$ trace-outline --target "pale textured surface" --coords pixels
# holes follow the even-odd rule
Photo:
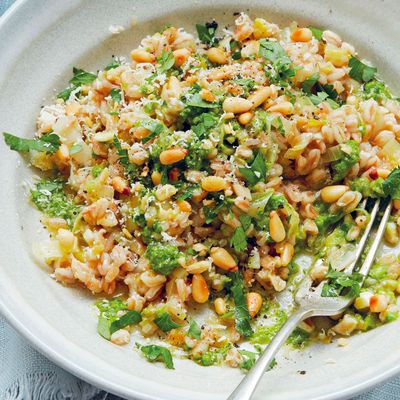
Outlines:
[[[13,65],[15,70],[12,78],[13,92],[24,93],[23,103],[19,102],[23,96],[8,96],[14,100],[6,104],[12,118],[3,118],[5,126],[0,127],[28,133],[32,126],[33,118],[44,96],[51,96],[50,87],[62,87],[73,64],[94,69],[114,53],[125,54],[145,32],[152,31],[167,19],[178,25],[182,23],[187,26],[193,23],[191,11],[185,13],[161,10],[153,10],[156,15],[169,14],[164,20],[159,16],[154,22],[151,17],[140,32],[127,32],[112,40],[107,37],[108,25],[126,21],[136,12],[130,1],[121,1],[119,11],[113,10],[112,21],[106,12],[110,3],[106,1],[88,2],[81,19],[68,22],[75,10],[81,11],[79,1],[71,0],[65,4],[64,11],[67,17],[61,21],[54,14],[55,27],[50,29],[50,22],[45,16],[47,8],[43,6],[44,1],[31,1],[25,8],[28,16],[35,12],[35,6],[44,8],[40,18],[36,15],[32,24],[26,24],[21,34],[29,45],[29,29],[33,24],[48,29],[50,33],[41,39],[41,47],[27,50],[26,58],[20,55],[18,65]],[[15,268],[15,272],[9,269],[10,276],[26,279],[24,294],[34,308],[28,310],[46,322],[42,327],[41,337],[46,337],[45,331],[51,329],[53,334],[61,337],[61,341],[48,335],[46,343],[35,342],[38,347],[60,348],[71,340],[70,350],[83,356],[87,347],[92,351],[92,362],[97,372],[106,371],[102,376],[115,374],[112,378],[115,382],[125,373],[124,381],[143,379],[137,383],[152,388],[153,396],[162,393],[164,398],[191,399],[184,388],[197,383],[197,390],[203,393],[209,391],[209,399],[223,398],[223,393],[240,377],[231,371],[221,370],[216,375],[216,369],[189,368],[182,374],[182,364],[178,363],[178,371],[172,373],[146,364],[133,355],[131,348],[126,352],[111,346],[95,336],[93,330],[94,319],[88,310],[91,299],[57,285],[47,279],[44,271],[36,270],[26,255],[22,255],[20,248],[10,250],[9,260],[21,259],[21,263],[31,267],[29,278],[25,276],[26,270]],[[95,396],[96,400],[104,398],[104,394],[79,381],[48,361],[34,350],[7,325],[0,321],[0,359],[7,368],[0,368],[0,398],[4,397],[4,388],[12,386],[17,380],[22,384],[15,393],[19,395],[7,399],[51,399],[50,393],[55,393],[53,398],[63,400],[85,399]],[[389,27],[379,30],[370,29],[375,35],[370,35],[360,21],[360,29],[354,29],[345,17],[343,25],[338,23],[341,12],[335,9],[330,12],[327,6],[317,6],[317,2],[310,1],[293,4],[291,18],[305,19],[306,14],[312,22],[318,21],[334,30],[338,29],[347,38],[368,55],[368,47],[372,61],[378,65],[384,76],[394,83],[398,70],[390,74],[391,67],[399,69],[399,57],[392,49],[396,46],[387,41],[387,37],[398,37],[398,32]],[[380,350],[371,355],[370,362],[361,366],[373,377],[377,368],[382,372],[380,352],[385,350],[382,346],[382,336],[387,334],[393,341],[392,346],[398,346],[394,341],[399,325],[391,327],[382,329],[378,332],[359,336],[346,348],[339,350],[320,349],[324,362],[317,368],[308,361],[308,370],[315,375],[319,374],[321,382],[335,382],[336,388],[350,384],[350,373],[340,375],[341,370],[345,371],[352,360],[364,359],[371,347]],[[279,390],[291,394],[287,384],[288,380],[301,389],[295,392],[297,398],[304,398],[309,381],[302,383],[296,373],[307,361],[306,356],[296,358],[297,366],[289,361],[289,368],[282,359],[283,368],[273,372],[273,379]],[[400,380],[398,379],[358,397],[358,400],[388,400],[400,398]],[[364,9],[357,8],[356,20],[364,19],[379,23],[378,5],[396,7],[395,1],[376,1],[367,2],[371,6]],[[90,21],[86,34],[92,39],[82,38],[82,49],[80,45],[79,34],[71,29],[62,46],[53,44],[63,32],[64,24],[70,28],[83,20]],[[36,385],[36,396],[32,396],[31,381],[27,379],[33,372],[46,375],[54,385],[45,388],[41,385]],[[11,228],[9,234],[16,240],[30,241],[38,226],[31,223],[24,225],[25,235],[16,234]],[[200,18],[213,16],[231,21],[231,6],[225,19],[220,9],[209,10]],[[276,16],[290,2],[282,1],[270,1],[272,14]],[[54,303],[55,311],[53,315],[41,315],[42,308],[47,307],[46,300]],[[7,170],[17,179],[28,176],[22,167],[16,175],[14,167]],[[23,217],[32,214],[32,210],[22,204],[17,210]],[[7,198],[21,197],[22,192],[13,185]],[[28,71],[39,79],[31,85],[24,78]],[[19,126],[18,115],[21,109],[28,116]],[[62,362],[67,358],[48,350],[48,354]],[[0,13],[13,2],[0,0]],[[150,380],[157,373],[157,382],[162,382],[166,386],[151,385]],[[52,47],[55,59],[46,58],[47,47]],[[52,326],[57,317],[64,330],[59,330]],[[172,392],[165,389],[172,380],[177,388]],[[20,305],[25,304],[16,290],[14,302],[20,301]],[[95,22],[91,20],[92,13],[102,9]],[[238,1],[237,9],[246,9],[245,2]],[[139,10],[145,20],[151,11]],[[24,43],[15,43],[16,50],[24,49]],[[326,359],[336,356],[336,367]],[[57,57],[62,57],[64,46],[67,50],[64,59],[59,62]],[[254,1],[256,9],[262,9],[261,2]],[[78,327],[83,337],[73,336]],[[386,350],[385,359],[390,358],[393,352]],[[49,77],[43,74],[44,63],[48,74],[53,73]],[[349,15],[350,11],[343,5],[343,13]],[[15,226],[15,216],[7,223]],[[25,326],[25,334],[29,334],[31,326]],[[56,2],[52,4],[55,12],[60,3]],[[56,76],[60,71],[64,74],[63,80]],[[266,393],[268,382],[263,382],[262,386]],[[178,2],[167,1],[178,9]],[[37,376],[33,376],[35,383],[42,382]],[[281,398],[274,389],[273,398]],[[13,164],[18,158],[9,156]],[[198,374],[204,376],[199,385]],[[5,93],[11,90],[4,84]],[[69,368],[76,367],[73,363],[68,363]],[[388,365],[394,365],[394,356]],[[26,91],[27,86],[36,90]],[[176,378],[181,372],[180,383]],[[358,376],[358,372],[353,371],[353,375]],[[39,286],[41,295],[38,300]],[[98,46],[104,39],[104,45]],[[10,206],[10,211],[14,212],[14,208]],[[210,383],[214,378],[214,387]],[[63,308],[68,302],[68,309]],[[120,369],[115,369],[118,362]],[[39,328],[35,328],[37,336]]]

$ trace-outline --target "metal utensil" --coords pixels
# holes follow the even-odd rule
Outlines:
[[[315,316],[332,316],[341,313],[353,302],[354,298],[350,298],[342,296],[336,297],[321,297],[321,293],[324,282],[322,282],[316,287],[312,287],[312,281],[307,274],[300,283],[294,297],[295,302],[298,306],[296,310],[288,319],[260,356],[258,360],[229,397],[228,400],[250,400],[262,376],[271,363],[280,347],[284,344],[286,340],[299,323],[305,319]],[[386,224],[390,215],[392,205],[390,201],[385,209],[374,239],[362,265],[358,271],[362,276],[361,284],[363,283],[373,263],[375,256],[383,235]],[[371,211],[369,222],[359,242],[356,252],[354,261],[346,271],[350,273],[353,271],[359,260],[363,251],[378,213],[381,200],[377,199]]]

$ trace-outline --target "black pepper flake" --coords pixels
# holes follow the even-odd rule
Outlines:
[[[306,371],[305,370],[301,370],[297,372],[301,375],[305,375],[306,373]]]

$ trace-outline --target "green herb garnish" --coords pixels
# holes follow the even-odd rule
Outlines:
[[[163,73],[167,71],[173,67],[175,61],[173,52],[169,51],[169,52],[162,50],[161,56],[157,59],[159,66],[158,68],[159,72]]]
[[[253,334],[253,330],[250,323],[251,319],[248,308],[246,302],[245,292],[243,279],[240,273],[238,272],[233,275],[233,284],[230,289],[234,300],[235,306],[234,312],[235,316],[236,326],[237,331],[246,338],[251,336]]]
[[[173,329],[180,328],[182,327],[182,325],[175,323],[172,319],[169,313],[165,312],[160,312],[154,320],[154,322],[158,327],[160,329],[165,332],[169,332]]]
[[[180,265],[179,258],[183,256],[183,253],[180,252],[177,247],[169,244],[161,243],[156,243],[154,242],[149,244],[147,248],[145,253],[145,257],[149,260],[150,265],[155,272],[165,275],[169,275],[172,271]]]
[[[244,176],[246,180],[250,185],[254,185],[260,181],[264,181],[267,173],[266,161],[264,157],[260,151],[255,156],[253,161],[249,167],[243,167],[239,168],[240,173]]]
[[[369,82],[370,81],[374,78],[377,71],[377,68],[369,66],[363,63],[358,59],[355,57],[351,57],[349,61],[349,66],[351,69],[349,72],[349,76],[357,81],[361,83]]]
[[[309,26],[309,28],[311,31],[314,37],[319,41],[322,39],[323,30],[321,30],[317,28]]]
[[[359,161],[360,157],[360,150],[359,143],[354,140],[349,140],[343,144],[341,149],[343,154],[340,159],[331,163],[331,167],[333,172],[332,178],[333,182],[339,181],[346,177],[351,168]]]
[[[218,26],[217,22],[213,21],[213,22],[203,24],[196,24],[196,28],[198,35],[199,38],[202,43],[212,46],[214,46],[218,44],[218,40],[215,36]]]
[[[143,346],[137,343],[136,345],[150,362],[154,362],[158,361],[163,362],[168,369],[174,369],[173,359],[170,351],[165,347],[157,345],[149,345]]]
[[[192,338],[196,339],[200,339],[201,335],[201,330],[199,326],[196,321],[192,319],[190,322],[189,331],[188,329],[187,335]]]
[[[321,297],[337,297],[343,295],[349,298],[356,297],[360,292],[361,287],[362,275],[354,271],[351,275],[344,272],[334,270],[330,267],[326,276],[328,282],[324,284],[323,289],[322,287]]]
[[[121,90],[115,88],[111,89],[109,96],[110,94],[111,99],[118,103],[121,103],[122,99],[122,94]]]
[[[142,319],[141,314],[134,310],[128,311],[126,303],[117,298],[110,300],[101,300],[96,303],[96,305],[100,312],[97,329],[100,335],[109,341],[112,334],[122,328],[140,322]],[[121,316],[119,316],[119,312],[127,311]]]
[[[251,217],[247,215],[242,215],[239,217],[240,223],[241,221],[241,226],[237,227],[232,237],[230,242],[230,246],[234,248],[237,252],[242,252],[246,250],[247,248],[247,237],[246,232],[250,226],[251,224]]]
[[[73,76],[69,82],[71,85],[70,87],[65,89],[56,96],[66,101],[70,98],[71,93],[83,85],[87,85],[93,82],[97,77],[97,75],[91,73],[81,69],[73,67]]]
[[[33,150],[40,152],[45,152],[49,154],[55,153],[61,145],[59,136],[53,133],[46,134],[39,138],[33,139],[27,139],[18,137],[13,135],[9,133],[3,132],[4,139],[6,144],[13,150],[20,152],[28,152]]]
[[[391,171],[391,172],[388,177],[387,177],[383,183],[383,190],[386,196],[390,196],[393,199],[400,199],[400,167],[398,167]]]
[[[59,179],[49,180],[44,179],[37,183],[35,189],[31,190],[31,198],[33,202],[39,210],[51,217],[59,217],[65,219],[71,227],[81,209],[81,206],[75,204],[72,200],[68,198],[64,190],[64,182]]]

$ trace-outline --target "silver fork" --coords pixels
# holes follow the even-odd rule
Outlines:
[[[227,400],[250,400],[260,380],[264,373],[270,365],[280,347],[284,344],[286,340],[299,323],[307,318],[315,316],[332,316],[343,312],[352,302],[354,298],[348,298],[343,296],[335,297],[321,297],[321,293],[324,282],[321,282],[317,287],[313,288],[311,279],[307,274],[300,283],[294,297],[295,301],[298,306],[296,310],[288,319],[260,356],[255,364],[232,393]],[[390,215],[392,205],[390,201],[384,212],[373,242],[367,255],[361,267],[358,271],[362,276],[361,286],[364,281],[372,265],[378,248],[383,235],[386,223]],[[377,200],[372,208],[370,216],[370,220],[361,238],[355,254],[354,260],[346,272],[350,272],[354,269],[362,254],[373,224],[377,216],[379,210],[380,200]]]

